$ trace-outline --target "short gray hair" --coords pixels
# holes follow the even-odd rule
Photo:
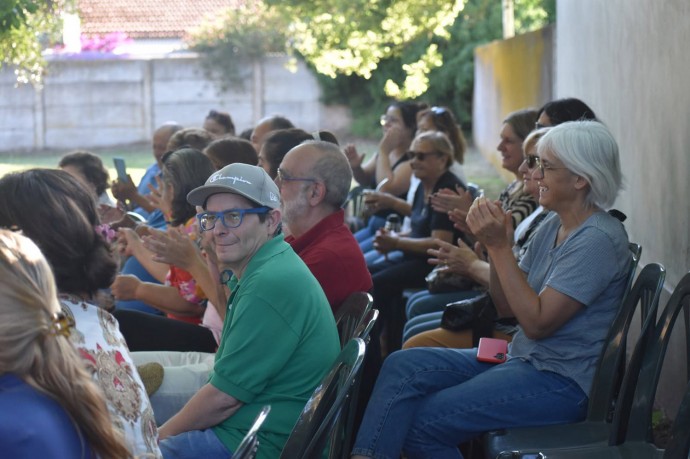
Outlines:
[[[320,155],[312,168],[310,175],[324,182],[326,190],[326,194],[324,202],[336,209],[340,208],[345,202],[352,183],[352,171],[349,163],[345,155],[336,144],[324,141],[309,140],[300,144],[310,146],[318,150]]]
[[[612,206],[619,192],[622,188],[622,176],[618,146],[610,131],[602,123],[595,121],[573,121],[563,123],[550,129],[538,142],[537,147],[540,156],[546,151],[550,152],[562,161],[565,167],[573,173],[584,178],[590,186],[590,190],[586,199],[588,204],[607,209]]]

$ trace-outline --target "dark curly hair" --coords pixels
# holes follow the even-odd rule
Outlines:
[[[102,195],[109,186],[109,175],[107,170],[104,166],[102,160],[96,155],[88,151],[77,150],[69,153],[63,156],[60,161],[58,166],[62,168],[66,166],[73,166],[79,169],[84,177],[95,187],[98,196]]]
[[[166,153],[162,158],[162,175],[164,182],[173,185],[174,195],[172,199],[171,210],[172,214],[170,224],[174,226],[178,226],[185,223],[196,214],[196,208],[187,202],[187,194],[193,189],[203,185],[209,177],[215,170],[210,159],[200,151],[192,148],[182,148],[175,151]]]
[[[33,169],[6,175],[0,180],[0,227],[19,229],[39,247],[50,264],[55,276],[58,290],[64,293],[93,295],[97,290],[109,287],[115,278],[117,265],[108,244],[95,228],[100,223],[94,197],[86,191],[81,183],[65,171],[54,169]]]

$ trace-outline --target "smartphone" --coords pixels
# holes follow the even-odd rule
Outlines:
[[[116,171],[118,176],[118,180],[122,182],[126,182],[129,180],[127,175],[126,168],[125,159],[118,157],[114,157],[113,160]]]
[[[493,363],[502,363],[506,361],[507,355],[507,341],[502,339],[489,338],[483,337],[485,338],[480,338],[478,347],[477,356],[478,361]]]

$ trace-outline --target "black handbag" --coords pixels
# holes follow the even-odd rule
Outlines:
[[[497,314],[489,293],[484,292],[476,297],[448,304],[444,310],[441,322],[441,328],[452,331],[472,330],[473,338],[473,345],[477,346],[478,342],[481,337],[491,337],[493,334],[494,322],[497,318]]]
[[[445,293],[470,290],[478,285],[477,283],[470,279],[458,274],[452,272],[441,266],[437,266],[426,276],[427,288],[430,293]]]

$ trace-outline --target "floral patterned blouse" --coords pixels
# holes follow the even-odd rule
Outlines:
[[[70,341],[83,357],[88,371],[92,374],[94,381],[103,391],[114,424],[123,432],[127,444],[135,457],[162,458],[158,445],[158,433],[151,405],[142,381],[137,371],[115,318],[105,310],[76,296],[60,294],[59,299],[63,312],[74,319],[75,327],[70,337]]]

